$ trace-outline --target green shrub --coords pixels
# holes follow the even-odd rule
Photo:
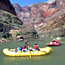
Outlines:
[[[17,31],[16,36],[20,35],[20,32],[18,32]]]

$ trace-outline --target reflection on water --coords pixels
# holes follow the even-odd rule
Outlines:
[[[14,61],[14,60],[29,60],[30,58],[31,60],[41,60],[42,58],[43,60],[49,59],[50,56],[47,56],[47,55],[46,56],[32,56],[32,58],[31,58],[29,56],[28,57],[9,57],[9,56],[5,56],[4,59],[6,62],[7,60],[13,60]],[[46,57],[47,56],[47,57]]]
[[[20,63],[26,65],[27,63],[27,65],[31,63],[33,63],[30,65],[36,65],[43,64],[44,61],[49,61],[51,56],[52,55],[47,54],[49,55],[39,56],[32,56],[32,58],[28,57],[9,57],[7,56],[3,57],[3,61],[5,65],[9,65],[7,64],[11,65],[11,64],[15,65],[20,65]],[[8,63],[12,63],[10,64]]]

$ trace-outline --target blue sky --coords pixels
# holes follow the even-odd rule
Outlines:
[[[47,2],[49,0],[10,0],[11,4],[16,4],[17,3],[22,7],[27,6],[25,5],[30,5],[36,3],[43,2]]]

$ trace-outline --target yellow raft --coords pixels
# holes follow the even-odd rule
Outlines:
[[[29,51],[25,52],[21,51],[18,52],[12,51],[7,48],[3,49],[3,53],[8,56],[39,56],[44,55],[50,53],[51,49],[50,47],[46,47],[44,48],[40,48],[40,51]],[[14,50],[14,49],[13,48],[13,50]]]

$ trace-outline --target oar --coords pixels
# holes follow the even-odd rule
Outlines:
[[[61,43],[65,43],[65,42],[61,42]]]
[[[30,58],[32,58],[31,54],[31,50],[30,53]]]

